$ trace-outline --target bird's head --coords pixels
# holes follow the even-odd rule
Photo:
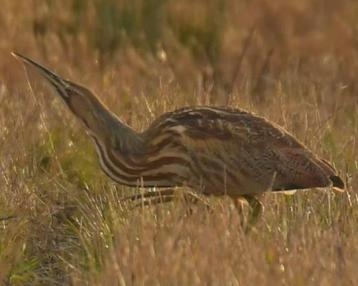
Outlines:
[[[91,135],[95,135],[100,138],[107,138],[111,132],[111,123],[110,121],[115,119],[113,114],[109,112],[105,106],[100,101],[90,90],[80,85],[65,79],[41,65],[34,61],[24,56],[17,53],[12,53],[12,55],[21,61],[29,72],[34,70],[44,78],[45,78],[50,85],[55,91],[65,102],[69,108],[84,124],[87,127],[88,131]]]

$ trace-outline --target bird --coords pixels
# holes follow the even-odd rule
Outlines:
[[[189,189],[189,196],[197,200],[196,194],[211,196],[228,196],[239,206],[244,200],[252,207],[255,218],[262,210],[261,195],[268,192],[282,192],[293,190],[330,187],[337,191],[344,192],[345,184],[331,163],[317,155],[282,127],[260,116],[242,109],[227,107],[199,106],[185,107],[163,114],[153,121],[147,129],[138,132],[124,122],[106,107],[95,94],[84,86],[64,78],[26,56],[13,52],[12,55],[36,71],[49,83],[71,111],[83,124],[95,146],[101,167],[105,174],[118,184],[133,187],[157,188],[138,197],[146,198],[155,203],[173,200],[176,187],[185,187]],[[130,197],[135,200],[138,195]]]

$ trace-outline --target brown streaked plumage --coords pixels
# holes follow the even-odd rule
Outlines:
[[[86,88],[61,77],[35,62],[21,55],[14,53],[13,55],[38,72],[51,84],[77,118],[83,122],[96,147],[102,168],[107,175],[119,184],[131,186],[156,187],[165,187],[186,186],[206,195],[227,195],[235,199],[243,197],[257,204],[256,197],[265,192],[322,187],[333,187],[338,190],[344,190],[344,184],[330,163],[318,157],[286,131],[268,120],[239,109],[211,107],[188,107],[164,114],[154,121],[147,130],[140,133],[135,131],[105,107],[93,93]],[[152,193],[146,198],[154,198]],[[171,195],[166,190],[165,195]]]

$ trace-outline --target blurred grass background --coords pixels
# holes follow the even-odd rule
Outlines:
[[[358,2],[351,0],[293,0],[289,1],[201,0],[62,0],[2,0],[0,12],[0,216],[0,285],[332,285],[358,285],[358,243],[357,234],[358,226],[358,143]],[[35,78],[33,92],[29,88],[22,66],[9,55],[14,50],[34,58],[62,75],[89,87],[124,120],[138,130],[143,130],[159,114],[186,105],[228,105],[247,109],[264,116],[286,128],[322,157],[332,161],[347,184],[347,193],[340,195],[320,191],[300,192],[293,196],[267,195],[265,199],[266,210],[254,233],[244,234],[240,226],[240,219],[228,200],[210,199],[215,208],[214,214],[198,208],[191,217],[184,216],[186,205],[179,202],[167,206],[131,211],[131,207],[119,202],[120,198],[137,190],[118,186],[105,177],[100,170],[92,147],[81,126],[59,100],[54,96]]]

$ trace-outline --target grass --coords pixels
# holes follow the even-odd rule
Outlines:
[[[0,279],[2,285],[286,285],[358,285],[358,243],[358,159],[357,34],[358,4],[352,0],[336,1],[332,0],[256,1],[215,0],[203,1],[125,1],[83,0],[47,1],[4,0],[0,12],[0,114]],[[59,100],[33,74],[29,75],[34,88],[30,91],[22,66],[9,55],[13,49],[38,60],[63,75],[88,86],[124,120],[138,130],[143,130],[159,114],[186,105],[210,104],[217,105],[227,104],[256,112],[285,127],[319,155],[333,162],[347,184],[347,192],[340,195],[327,191],[312,190],[289,196],[267,194],[264,199],[265,213],[253,232],[245,234],[241,227],[240,218],[228,200],[208,198],[215,211],[211,214],[199,205],[191,216],[186,215],[187,206],[180,201],[164,206],[132,210],[130,205],[120,201],[124,196],[140,191],[115,184],[101,173],[93,148],[82,127]]]

